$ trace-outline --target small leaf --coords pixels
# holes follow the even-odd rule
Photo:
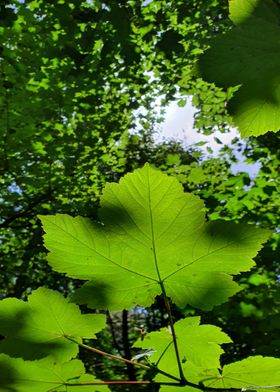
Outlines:
[[[177,103],[178,107],[183,108],[181,107],[185,107],[187,102],[186,99],[180,99]]]
[[[196,168],[192,168],[188,177],[188,181],[192,182],[196,184],[203,183],[201,182],[205,182],[210,179],[209,178],[205,173],[203,169],[204,168],[198,167],[194,167]]]
[[[174,324],[175,332],[179,347],[179,351],[181,359],[192,362],[196,366],[208,368],[220,368],[219,358],[223,351],[219,344],[230,343],[231,339],[218,327],[211,325],[199,325],[200,321],[200,317],[192,317],[180,320]],[[134,343],[134,347],[139,347],[147,349],[154,349],[155,353],[151,357],[152,362],[156,362],[160,368],[170,367],[170,363],[176,363],[176,359],[172,336],[168,328],[162,328],[160,331],[148,333],[145,337],[143,341],[139,340]]]
[[[94,338],[96,333],[105,327],[105,316],[100,314],[88,314],[82,315],[77,305],[70,303],[58,292],[44,288],[39,288],[30,295],[27,303],[14,298],[9,298],[5,299],[0,302],[0,333],[7,337],[0,343],[0,351],[15,357],[20,356],[25,359],[38,359],[47,356],[52,357],[54,361],[63,362],[76,356],[78,352],[78,345],[65,337],[68,336],[81,343],[81,338]]]
[[[138,354],[132,357],[132,360],[135,361],[136,361],[142,358],[147,358],[151,356],[155,353],[155,350],[150,349]],[[137,347],[136,345],[135,347]]]

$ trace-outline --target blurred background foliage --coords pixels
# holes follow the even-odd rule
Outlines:
[[[1,297],[14,296],[24,299],[34,289],[42,285],[59,290],[66,295],[81,284],[52,271],[46,261],[46,252],[42,244],[42,231],[36,215],[60,213],[87,216],[96,220],[99,198],[106,181],[116,181],[123,175],[148,161],[179,180],[187,191],[194,192],[204,200],[209,220],[223,219],[249,223],[276,230],[271,239],[257,257],[255,270],[238,277],[244,289],[227,303],[202,316],[202,321],[220,325],[236,342],[228,348],[222,362],[235,360],[254,354],[279,356],[280,303],[279,286],[280,273],[279,266],[280,155],[278,134],[269,134],[241,142],[236,139],[231,147],[222,146],[218,156],[212,157],[210,148],[206,154],[199,145],[188,146],[175,139],[159,142],[155,140],[157,126],[163,121],[166,104],[176,100],[183,107],[186,96],[192,95],[194,104],[198,109],[195,119],[196,130],[206,134],[230,131],[231,120],[226,110],[226,102],[234,93],[234,87],[224,91],[198,78],[193,70],[198,57],[208,46],[211,38],[232,28],[228,15],[227,1],[179,0],[155,0],[151,1],[131,0],[89,1],[3,0],[0,6],[0,187],[0,233]],[[136,354],[130,344],[142,334],[168,324],[167,319],[159,297],[153,307],[147,310],[140,308],[108,315],[108,329],[101,335],[97,344],[107,351],[129,357]],[[93,368],[97,375],[103,379],[128,377],[133,381],[140,371],[80,352],[89,368]],[[233,173],[232,166],[237,161],[236,150],[242,159],[261,168],[254,177],[246,172]],[[200,314],[196,309],[186,308],[184,314]],[[183,316],[174,308],[176,318]],[[156,110],[160,99],[161,110]]]

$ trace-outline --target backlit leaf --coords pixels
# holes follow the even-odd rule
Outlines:
[[[183,307],[187,304],[203,309],[211,309],[214,305],[222,303],[239,290],[238,286],[230,275],[249,270],[254,264],[252,259],[269,235],[269,231],[242,224],[238,225],[226,222],[205,222],[203,202],[196,196],[185,193],[176,179],[165,175],[146,164],[143,168],[125,176],[119,184],[111,183],[106,185],[101,201],[100,219],[102,224],[80,217],[75,218],[65,215],[46,216],[41,217],[45,233],[45,245],[50,251],[48,258],[50,265],[59,272],[66,272],[68,276],[91,281],[77,292],[75,300],[96,308],[108,308],[114,310],[132,307],[136,305],[149,306],[163,290],[178,306]]]
[[[277,390],[277,386],[280,387],[280,359],[278,358],[256,356],[254,357],[249,357],[243,360],[224,366],[222,376],[218,377],[216,381],[209,381],[211,387],[218,388],[235,388],[255,390],[265,390],[262,388],[258,389],[257,387],[269,387],[267,390]],[[275,388],[271,387],[275,386]]]
[[[199,64],[200,71],[204,79],[210,82],[214,82],[217,86],[226,88],[233,86],[241,85],[239,89],[229,103],[229,110],[233,117],[234,123],[239,127],[241,136],[260,135],[270,131],[277,132],[280,128],[280,38],[280,8],[271,0],[233,0],[229,2],[230,8],[230,16],[236,27],[227,33],[213,40],[211,47],[201,58]]]
[[[219,344],[230,343],[231,339],[218,327],[211,325],[199,325],[200,321],[200,317],[184,318],[174,324],[176,338],[178,343],[180,356],[183,362],[189,361],[199,367],[212,368],[220,368],[220,355],[224,352]],[[170,363],[176,363],[176,359],[171,332],[169,328],[162,328],[160,331],[152,332],[146,335],[143,341],[139,340],[134,344],[134,347],[140,347],[146,349],[152,349],[156,352],[150,357],[151,361],[157,363],[161,369],[170,368]]]
[[[220,377],[220,373],[218,369],[211,369],[203,367],[199,367],[190,362],[186,362],[182,367],[186,381],[193,384],[197,386],[201,383],[207,381],[207,385],[211,386],[211,381],[216,380]],[[188,386],[183,386],[185,387],[180,387],[180,391],[185,392],[193,392],[201,390],[196,387]],[[174,386],[174,387],[166,386],[161,386],[160,391],[163,392],[175,392],[175,388],[178,390],[178,387]],[[167,377],[161,374],[157,374],[154,381],[159,382],[167,382],[169,381]],[[173,375],[178,376],[178,370],[174,362],[174,366],[169,365],[169,372]]]
[[[81,342],[81,338],[94,338],[96,333],[105,327],[105,316],[100,314],[88,314],[82,315],[77,305],[70,303],[58,292],[44,288],[39,288],[30,295],[27,303],[15,298],[8,298],[0,301],[0,333],[7,337],[0,343],[0,351],[15,357],[20,356],[25,359],[38,359],[49,355],[53,360],[63,362],[76,356],[78,352],[78,345],[67,338],[69,336],[76,341]]]
[[[69,386],[69,384],[80,383],[88,381],[95,382],[99,381],[92,376],[83,374],[86,373],[82,362],[78,360],[72,360],[69,362],[62,364],[54,364],[45,359],[37,361],[25,361],[20,358],[11,358],[6,355],[2,354],[0,356],[0,392],[72,392],[80,392],[89,390],[92,392],[109,392],[108,386]]]

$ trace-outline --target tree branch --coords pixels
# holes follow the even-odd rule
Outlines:
[[[129,359],[131,359],[131,355],[130,348],[129,340],[128,321],[128,314],[127,310],[123,310],[122,315],[122,337],[124,353],[124,358]],[[134,381],[136,380],[135,369],[133,365],[128,363],[127,364],[127,372],[129,380]]]
[[[76,341],[76,340],[71,337],[66,335],[65,338],[66,338],[71,341],[88,350],[103,356],[111,358],[111,359],[121,361],[134,366],[142,368],[148,370],[152,369],[161,374],[165,376],[178,382],[181,382],[181,380],[174,376],[151,365],[145,365],[141,363],[121,357],[103,351]]]
[[[18,219],[23,217],[30,213],[34,208],[42,202],[47,200],[51,200],[53,198],[53,194],[54,188],[53,190],[49,190],[45,193],[40,195],[29,202],[26,208],[20,211],[19,211],[7,218],[1,223],[0,224],[0,228],[5,228],[9,227],[11,223]]]
[[[117,341],[115,332],[114,323],[110,312],[108,311],[105,313],[107,314],[108,324],[110,328],[111,332],[111,336],[112,338],[113,344],[115,348],[120,355],[122,355],[120,346],[119,345]]]

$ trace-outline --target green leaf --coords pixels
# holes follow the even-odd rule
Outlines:
[[[178,389],[181,392],[197,392],[201,390],[199,388],[195,388],[188,386],[186,386],[178,388],[178,386],[171,386],[167,385],[165,386],[161,386],[160,388],[160,392],[178,392]]]
[[[211,309],[214,305],[222,303],[239,290],[238,286],[230,275],[249,270],[254,264],[252,259],[269,235],[269,231],[249,226],[223,222],[205,223],[203,203],[197,196],[185,193],[176,179],[165,175],[147,165],[126,176],[118,184],[112,183],[106,185],[101,201],[100,217],[102,224],[80,217],[75,218],[65,215],[45,216],[41,218],[46,233],[44,237],[45,245],[50,251],[48,258],[50,265],[59,272],[66,272],[68,276],[92,280],[77,292],[75,300],[96,308],[106,308],[117,310],[137,305],[148,306],[164,290],[178,306],[183,307],[187,304],[203,309]]]
[[[209,179],[207,175],[205,173],[203,169],[204,168],[198,167],[194,167],[196,168],[192,168],[188,177],[188,181],[197,184],[205,182]]]
[[[185,377],[187,381],[194,384],[198,386],[201,382],[202,383],[207,380],[210,388],[211,384],[211,381],[220,378],[220,373],[218,369],[212,369],[199,367],[190,362],[186,362],[183,366],[183,370]],[[154,381],[159,382],[167,382],[169,381],[167,377],[159,373],[155,377]],[[201,390],[190,386],[183,386],[185,387],[180,387],[180,391],[187,392],[193,392]],[[161,386],[160,392],[171,392],[169,391],[175,392],[175,388],[178,390],[178,387],[174,386],[174,387],[166,386]],[[175,367],[169,366],[169,373],[174,374],[172,375],[177,375],[178,371]]]
[[[260,0],[231,0],[229,4],[230,12],[230,17],[233,22],[237,25],[247,21],[252,15],[256,18],[259,18],[268,22],[274,23],[278,23],[278,13],[277,15],[275,4],[270,0],[258,1]]]
[[[230,343],[231,339],[218,327],[211,325],[200,325],[200,317],[192,317],[180,320],[174,324],[176,338],[178,343],[180,356],[183,362],[189,361],[199,367],[212,368],[220,368],[220,355],[224,352],[219,344]],[[146,349],[153,349],[156,351],[151,356],[151,361],[159,365],[160,369],[170,368],[170,363],[176,363],[176,359],[171,332],[169,328],[163,328],[159,331],[150,333],[146,335],[143,341],[139,340],[134,343],[134,347],[140,347]]]
[[[185,107],[187,102],[186,99],[179,99],[177,103],[178,107],[183,108],[181,107]]]
[[[216,381],[208,381],[210,386],[216,388],[244,388],[257,390],[259,389],[256,387],[269,387],[269,391],[274,390],[278,390],[270,387],[277,386],[280,387],[280,359],[278,358],[256,356],[254,357],[249,357],[241,361],[224,366],[222,376],[218,377]]]
[[[0,344],[0,351],[13,356],[20,356],[25,359],[38,359],[49,355],[54,361],[63,362],[76,356],[78,352],[78,345],[70,340],[65,336],[69,336],[78,342],[81,342],[81,338],[94,338],[96,333],[105,327],[105,316],[100,314],[88,314],[82,315],[77,305],[70,303],[58,292],[44,288],[39,288],[30,295],[27,303],[14,298],[9,298],[5,299],[0,302],[0,333],[6,337]]]
[[[53,364],[47,359],[36,361],[25,361],[20,358],[11,358],[6,355],[2,354],[0,356],[0,392],[53,392],[81,392],[85,391],[98,392],[110,392],[109,388],[106,386],[87,386],[83,385],[79,386],[69,386],[69,384],[76,384],[84,382],[99,382],[93,376],[86,374],[83,363],[78,360],[72,360],[69,362],[61,364]]]
[[[270,131],[277,132],[280,128],[280,39],[280,8],[271,0],[230,0],[230,16],[236,27],[227,33],[213,40],[211,48],[202,56],[199,62],[199,69],[204,79],[210,82],[215,82],[216,86],[227,88],[231,86],[241,86],[229,103],[228,108],[233,117],[234,123],[239,127],[241,136],[260,135]]]
[[[67,388],[67,392],[111,392],[110,388],[108,386],[104,385],[95,385],[97,386],[91,385],[84,385],[86,384],[78,386],[79,385],[72,385],[74,386],[68,385]],[[97,379],[93,376],[89,374],[85,374],[76,380],[70,380],[69,384],[75,384],[82,383],[80,384],[91,382],[97,382],[101,381]]]

